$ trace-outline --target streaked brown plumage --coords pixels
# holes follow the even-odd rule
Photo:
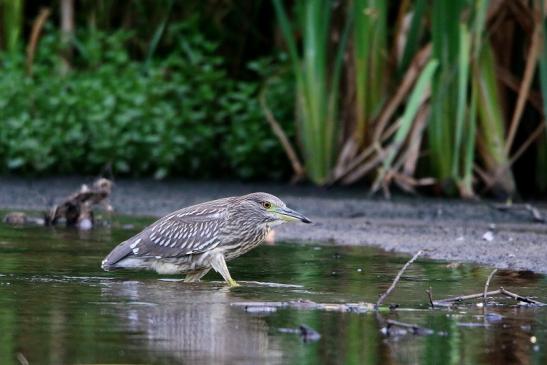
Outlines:
[[[274,225],[290,221],[299,221],[310,223],[308,219],[299,213],[289,209],[279,198],[267,193],[253,193],[244,196],[224,198],[181,209],[165,216],[149,226],[139,233],[115,247],[102,262],[102,268],[106,271],[125,268],[154,270],[161,274],[172,274],[177,273],[186,274],[186,281],[197,281],[212,268],[219,272],[230,285],[237,285],[230,275],[225,263],[247,252],[261,243]]]

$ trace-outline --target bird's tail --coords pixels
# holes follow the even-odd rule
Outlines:
[[[119,262],[131,254],[132,254],[132,250],[130,246],[137,236],[129,239],[121,243],[112,250],[105,258],[101,263],[101,268],[105,271],[112,271],[121,267],[116,264]]]

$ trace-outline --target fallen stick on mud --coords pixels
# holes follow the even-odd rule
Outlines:
[[[377,309],[381,305],[390,293],[394,290],[402,275],[411,264],[421,255],[423,251],[421,250],[420,250],[402,267],[393,281],[390,287],[381,295],[376,304]]]

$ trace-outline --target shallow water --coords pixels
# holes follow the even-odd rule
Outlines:
[[[547,308],[516,307],[512,301],[500,300],[498,306],[489,307],[487,316],[476,306],[461,307],[455,310],[427,310],[426,290],[430,285],[436,298],[480,292],[491,268],[463,264],[452,269],[444,262],[419,260],[410,267],[387,302],[398,304],[406,309],[382,316],[433,328],[436,335],[387,337],[381,334],[377,316],[373,313],[346,313],[285,309],[264,313],[249,313],[231,303],[246,301],[278,301],[308,299],[317,302],[374,302],[387,287],[408,257],[386,253],[372,248],[284,244],[260,247],[229,264],[233,277],[245,285],[234,289],[226,288],[216,273],[207,274],[203,283],[187,284],[151,273],[122,272],[106,273],[98,268],[103,256],[118,242],[137,232],[148,221],[123,218],[113,228],[81,233],[70,229],[16,228],[0,225],[0,364],[18,364],[24,357],[31,364],[155,363],[216,364],[417,364],[543,364],[547,363]],[[547,301],[547,278],[540,275],[502,271],[492,280],[491,288],[502,286],[523,295],[532,295]],[[322,335],[318,341],[306,343],[297,335],[282,329],[297,327],[302,324],[312,327]],[[290,287],[260,284],[252,281],[294,285]],[[120,228],[130,222],[135,225],[131,228]]]

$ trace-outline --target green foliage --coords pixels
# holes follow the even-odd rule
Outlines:
[[[246,178],[279,177],[288,171],[282,150],[261,113],[257,98],[259,81],[236,81],[227,76],[222,58],[216,55],[217,44],[207,39],[189,23],[170,25],[165,36],[174,44],[171,54],[142,62],[131,59],[124,44],[133,36],[126,32],[107,34],[92,29],[77,33],[74,43],[75,49],[74,70],[63,77],[58,71],[59,35],[49,27],[40,44],[31,76],[26,75],[22,63],[6,56],[2,58],[4,70],[0,75],[0,107],[3,126],[0,130],[0,159],[4,171],[78,173],[96,173],[110,162],[117,173],[136,175],[154,174],[157,178],[172,175],[199,177],[227,175]],[[277,103],[290,111],[290,93],[271,95],[286,101]]]
[[[387,3],[382,0],[355,0],[352,5],[355,22],[353,33],[353,41],[354,49],[353,53],[355,68],[355,97],[356,117],[355,138],[360,144],[369,132],[369,125],[376,116],[384,100],[387,86],[386,69],[387,65],[385,61],[387,50]]]
[[[256,96],[259,91],[257,83],[239,81],[232,90],[221,98],[221,116],[231,121],[224,142],[224,152],[228,159],[231,169],[237,170],[238,175],[243,178],[260,177],[266,177],[281,178],[287,171],[287,158],[280,148],[279,142],[274,138],[268,125],[263,122],[259,123],[255,122],[264,118],[262,109]],[[294,123],[286,123],[292,119],[292,113],[294,93],[292,80],[287,72],[269,80],[268,84],[267,97],[277,120],[284,125],[285,132],[290,136],[294,136]],[[249,68],[264,79],[275,72],[278,64],[269,59],[266,59],[250,63]],[[281,59],[279,63],[284,63],[286,59]]]

